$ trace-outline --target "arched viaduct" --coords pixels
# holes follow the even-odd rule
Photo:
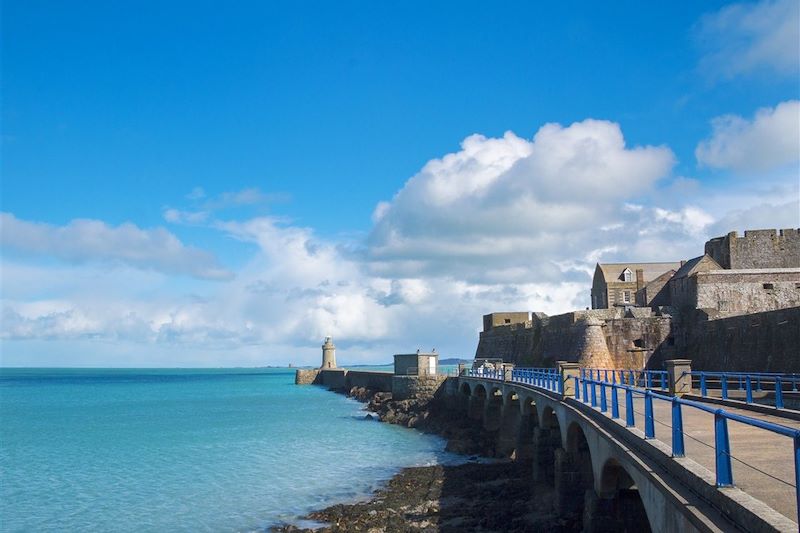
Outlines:
[[[668,450],[658,448],[658,443],[643,440],[640,435],[567,395],[521,383],[461,375],[448,384],[447,390],[452,406],[487,430],[497,433],[497,453],[532,463],[534,481],[549,482],[555,489],[554,507],[557,513],[582,520],[584,531],[649,531],[666,532],[743,530],[752,531],[773,531],[795,526],[792,521],[776,522],[763,519],[767,506],[735,488],[726,492],[709,485],[702,475],[693,471],[692,461],[672,459]]]

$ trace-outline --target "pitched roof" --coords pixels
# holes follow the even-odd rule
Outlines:
[[[639,269],[643,270],[644,282],[650,282],[670,270],[677,270],[681,267],[680,262],[664,262],[662,263],[611,263],[597,264],[597,268],[601,271],[606,282],[615,282],[622,281],[621,278],[623,272],[626,268],[630,269],[633,274],[633,279],[635,282],[635,272]]]
[[[689,260],[684,265],[680,267],[673,277],[674,279],[686,277],[700,271],[717,270],[721,270],[722,268],[713,258],[706,254]]]

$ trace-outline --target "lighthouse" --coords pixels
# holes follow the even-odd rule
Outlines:
[[[322,364],[320,368],[325,369],[329,369],[336,368],[335,351],[335,347],[330,336],[327,336],[322,347]]]

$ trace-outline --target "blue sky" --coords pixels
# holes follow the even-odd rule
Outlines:
[[[316,362],[322,335],[334,334],[343,361],[385,361],[394,351],[434,345],[445,354],[472,355],[482,314],[501,309],[563,311],[588,305],[588,273],[595,260],[676,260],[700,254],[706,238],[751,227],[797,227],[800,137],[797,0],[738,3],[711,2],[648,6],[633,2],[538,5],[534,3],[345,3],[97,2],[4,2],[2,25],[2,363],[11,365],[218,366]]]

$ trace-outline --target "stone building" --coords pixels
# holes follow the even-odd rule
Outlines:
[[[713,270],[720,270],[722,267],[712,258],[708,255],[703,255],[684,262],[678,271],[673,275],[668,284],[669,294],[667,304],[679,310],[692,309],[696,308],[697,299],[696,274],[700,272],[705,272]]]
[[[438,354],[434,351],[427,353],[417,350],[417,352],[412,354],[394,354],[394,375],[404,375],[423,376],[428,375],[435,376],[438,372]]]
[[[506,361],[525,366],[553,366],[558,359],[613,368],[659,367],[663,360],[679,357],[695,360],[697,369],[720,370],[800,371],[800,357],[796,357],[800,341],[800,229],[747,230],[741,238],[735,232],[707,241],[704,255],[685,261],[665,263],[605,263],[596,265],[591,292],[593,310],[577,311],[549,317],[541,313],[494,313],[485,316],[476,355],[483,358],[500,357]]]
[[[605,263],[596,265],[591,292],[591,309],[604,309],[616,307],[660,305],[652,302],[658,299],[664,299],[663,289],[670,278],[682,265],[678,262],[666,263]]]
[[[516,324],[524,324],[530,320],[530,313],[526,312],[495,312],[483,316],[483,327],[484,331],[488,331],[497,326]]]

